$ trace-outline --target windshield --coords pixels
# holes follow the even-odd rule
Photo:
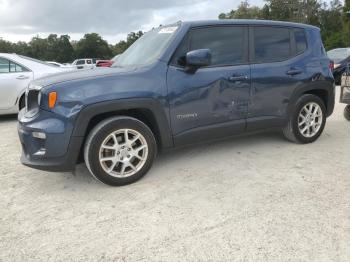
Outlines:
[[[160,56],[164,49],[167,45],[178,27],[176,26],[170,26],[166,27],[161,27],[150,31],[144,35],[139,39],[132,45],[122,54],[117,58],[118,62],[113,66],[117,67],[140,66],[153,63]]]
[[[350,48],[341,48],[339,49],[334,49],[327,52],[328,57],[336,63],[340,63],[343,60],[350,56]]]
[[[116,62],[117,60],[120,56],[120,54],[115,56],[111,59],[111,61]]]

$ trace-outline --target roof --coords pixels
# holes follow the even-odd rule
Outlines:
[[[266,20],[248,19],[224,19],[222,20],[210,20],[190,21],[181,22],[184,24],[189,24],[192,26],[198,26],[219,25],[228,25],[226,24],[233,25],[259,25],[278,26],[283,26],[296,27],[308,29],[315,29],[319,30],[319,28],[315,26],[305,24],[289,22],[279,21]]]

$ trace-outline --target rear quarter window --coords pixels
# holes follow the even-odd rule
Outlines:
[[[294,29],[294,37],[296,46],[296,50],[297,54],[300,54],[306,51],[307,47],[307,41],[305,31],[304,29]]]

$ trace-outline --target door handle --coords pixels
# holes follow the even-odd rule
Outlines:
[[[15,78],[21,80],[29,79],[29,76],[21,75]]]
[[[243,81],[248,79],[248,76],[246,75],[235,75],[228,78],[228,80],[232,82],[239,81]]]
[[[292,68],[286,72],[286,74],[292,76],[300,74],[303,72],[301,69]]]

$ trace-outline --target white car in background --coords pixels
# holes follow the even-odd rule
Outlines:
[[[16,54],[0,53],[0,115],[17,113],[25,104],[25,99],[24,99],[26,87],[28,86],[29,82],[35,79],[46,76],[48,75],[73,70],[70,68],[66,68],[56,67],[39,60],[34,59]]]
[[[71,65],[77,69],[92,69],[96,67],[96,65],[97,59],[88,58],[84,58],[82,59],[76,59]]]

